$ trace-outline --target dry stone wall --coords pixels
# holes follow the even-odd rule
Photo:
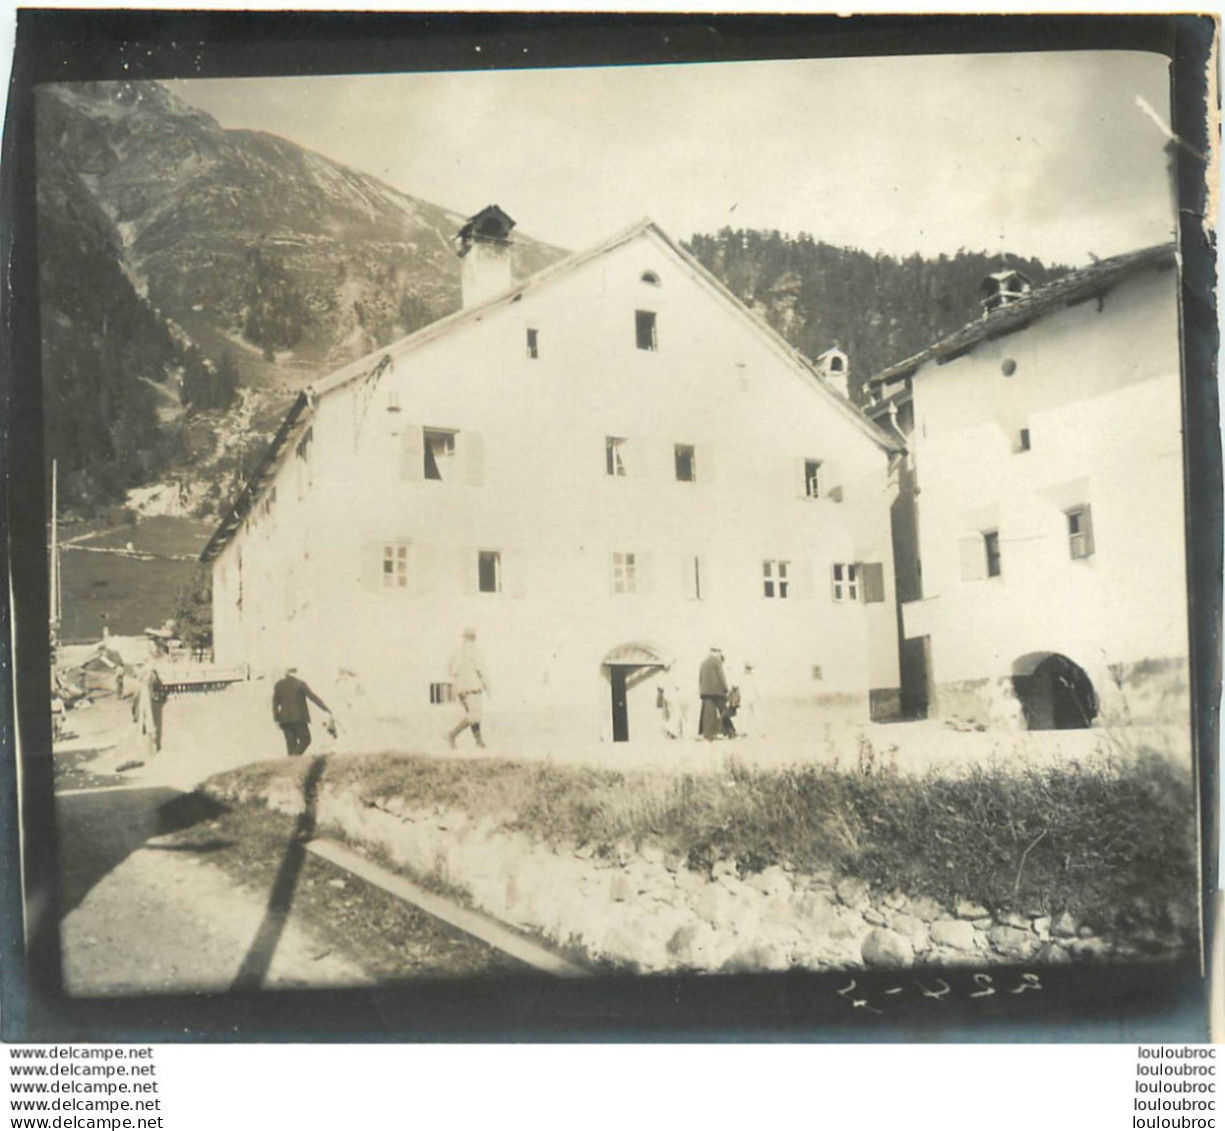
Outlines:
[[[776,865],[746,876],[731,859],[716,862],[708,873],[690,870],[683,858],[650,844],[619,844],[602,854],[587,846],[548,845],[507,828],[513,813],[476,818],[452,808],[410,809],[397,799],[374,803],[325,783],[316,797],[316,826],[370,849],[417,878],[443,885],[486,913],[597,963],[642,973],[686,970],[698,972],[968,965],[1063,962],[1111,956],[1132,957],[1133,952],[1097,936],[1066,913],[1054,919],[1044,915],[997,914],[967,901],[949,909],[926,897],[872,889],[863,880],[829,874],[800,874]],[[304,805],[299,778],[274,777],[261,796],[212,791],[226,802],[260,802],[281,813],[299,815]]]

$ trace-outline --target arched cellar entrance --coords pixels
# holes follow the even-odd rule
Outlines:
[[[1023,709],[1028,730],[1081,729],[1090,728],[1099,711],[1098,697],[1090,679],[1082,668],[1066,656],[1058,653],[1038,652],[1021,657],[1013,664],[1013,682],[1016,695]]]
[[[670,663],[655,646],[641,642],[628,642],[611,649],[602,660],[602,670],[610,685],[611,701],[611,732],[613,742],[629,741],[631,715],[638,712],[631,712],[631,695],[635,688],[649,680],[656,671],[668,667]]]

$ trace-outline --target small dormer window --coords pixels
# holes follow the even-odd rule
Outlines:
[[[659,287],[661,284],[660,277],[654,272],[649,270],[642,273],[641,278],[641,282],[650,286]]]
[[[830,360],[830,368],[831,372],[840,373],[844,370],[844,360],[839,356],[835,355]]]

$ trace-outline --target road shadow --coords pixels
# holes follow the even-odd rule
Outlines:
[[[231,987],[235,991],[261,990],[289,916],[306,852],[306,845],[312,838],[315,830],[319,787],[326,764],[326,756],[316,756],[308,768],[302,783],[304,805],[297,818],[270,893],[265,914]]]
[[[185,794],[165,786],[133,789],[75,793],[57,798],[59,874],[59,913],[61,918],[77,907],[92,888],[150,838],[176,832],[225,813],[227,807],[198,793]]]

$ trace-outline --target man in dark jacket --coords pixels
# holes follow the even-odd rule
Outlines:
[[[284,733],[288,756],[302,755],[311,743],[309,708],[307,704],[308,698],[331,716],[330,709],[311,689],[306,683],[297,677],[297,669],[291,667],[286,670],[285,676],[276,683],[273,694],[273,717]]]
[[[699,691],[701,700],[700,735],[711,742],[722,733],[723,715],[728,693],[728,686],[724,672],[722,651],[718,648],[712,648],[710,653],[700,666],[699,677]]]

